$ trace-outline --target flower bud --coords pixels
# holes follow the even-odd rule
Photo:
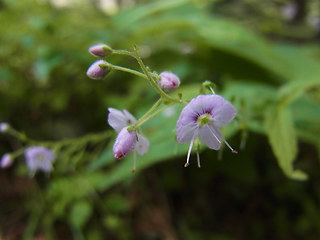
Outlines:
[[[128,131],[126,127],[119,132],[113,147],[114,157],[117,159],[119,159],[125,156],[131,152],[134,148],[137,141],[136,131]]]
[[[112,54],[112,48],[109,46],[105,44],[97,44],[92,46],[88,49],[89,53],[90,53],[95,56],[98,57],[105,57],[111,54]]]
[[[168,91],[172,90],[176,88],[180,85],[180,81],[178,77],[174,74],[170,72],[163,72],[160,74],[161,80],[160,78],[159,84],[161,88]]]
[[[110,64],[103,60],[97,60],[89,67],[86,74],[88,74],[86,75],[92,79],[103,79],[107,74],[110,70],[109,64],[110,66]]]
[[[2,168],[7,168],[11,166],[13,162],[13,160],[10,154],[4,154],[1,159],[0,166]]]
[[[9,124],[4,122],[0,123],[0,133],[2,133],[6,132],[9,128]]]

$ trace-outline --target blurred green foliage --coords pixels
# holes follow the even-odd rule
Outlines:
[[[1,0],[0,5],[0,91],[1,100],[0,118],[33,138],[41,140],[57,140],[80,137],[87,133],[107,131],[108,141],[98,143],[94,146],[82,144],[62,150],[54,166],[55,170],[49,177],[38,173],[34,179],[28,179],[24,159],[18,159],[13,168],[0,174],[3,187],[0,208],[0,238],[9,239],[32,239],[36,236],[48,239],[276,239],[317,239],[320,235],[320,218],[319,165],[316,150],[320,151],[320,91],[320,63],[319,32],[305,23],[309,15],[320,17],[320,13],[315,10],[316,1],[305,2],[303,18],[284,19],[282,9],[290,2],[284,1],[193,1],[189,0],[161,1],[122,1],[118,10],[103,9],[98,1],[73,1],[68,5],[57,7],[53,1],[37,0]],[[106,43],[116,49],[130,49],[137,43],[145,63],[158,72],[169,70],[180,76],[183,85],[173,94],[181,93],[186,100],[199,95],[202,81],[209,79],[218,86],[217,93],[232,101],[238,111],[237,119],[222,131],[233,145],[242,145],[237,157],[221,150],[218,154],[202,148],[203,169],[196,169],[194,163],[187,170],[182,168],[188,146],[175,142],[175,124],[183,106],[177,106],[146,123],[142,130],[152,143],[149,153],[138,159],[138,172],[134,177],[131,173],[132,156],[117,162],[113,159],[112,146],[115,135],[106,124],[107,107],[126,109],[140,117],[157,97],[153,90],[148,88],[144,80],[124,73],[112,72],[105,81],[91,81],[84,74],[94,58],[87,53],[88,46],[100,42]],[[0,149],[4,153],[22,145],[14,139],[2,135]],[[138,69],[138,65],[131,59],[111,55],[111,63]],[[309,177],[306,183],[287,179],[305,180]],[[176,159],[180,161],[163,162]]]

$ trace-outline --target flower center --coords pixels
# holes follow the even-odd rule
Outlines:
[[[43,154],[38,154],[37,157],[38,162],[39,161],[43,161],[45,158]]]
[[[213,122],[213,120],[210,114],[206,113],[207,114],[204,114],[198,117],[197,122],[200,128],[201,127],[205,126],[205,125]]]

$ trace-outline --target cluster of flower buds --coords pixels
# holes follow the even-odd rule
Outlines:
[[[97,79],[95,80],[103,79],[110,71],[110,64],[109,64],[104,60],[101,59],[96,61],[88,68],[87,72],[87,76],[91,78],[92,79]],[[99,44],[92,46],[87,50],[94,56],[100,58],[106,57],[112,54],[112,48],[107,45],[103,44]]]

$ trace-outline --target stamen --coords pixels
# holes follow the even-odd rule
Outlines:
[[[221,138],[223,141],[228,147],[232,152],[232,153],[237,154],[238,154],[238,151],[232,148],[228,142],[227,142],[223,136],[221,136]],[[221,142],[210,127],[209,128],[211,132],[218,141],[220,144]]]
[[[221,143],[220,139],[217,137],[210,127],[208,127],[211,132],[218,142]]]
[[[215,94],[215,93],[212,87],[209,87],[213,95]]]
[[[198,151],[197,154],[197,158],[198,168],[201,168],[200,161],[200,156]]]
[[[187,161],[184,165],[184,167],[188,167],[189,166],[189,162],[191,151],[194,141],[195,137],[193,137],[190,143],[189,149],[188,150]]]

